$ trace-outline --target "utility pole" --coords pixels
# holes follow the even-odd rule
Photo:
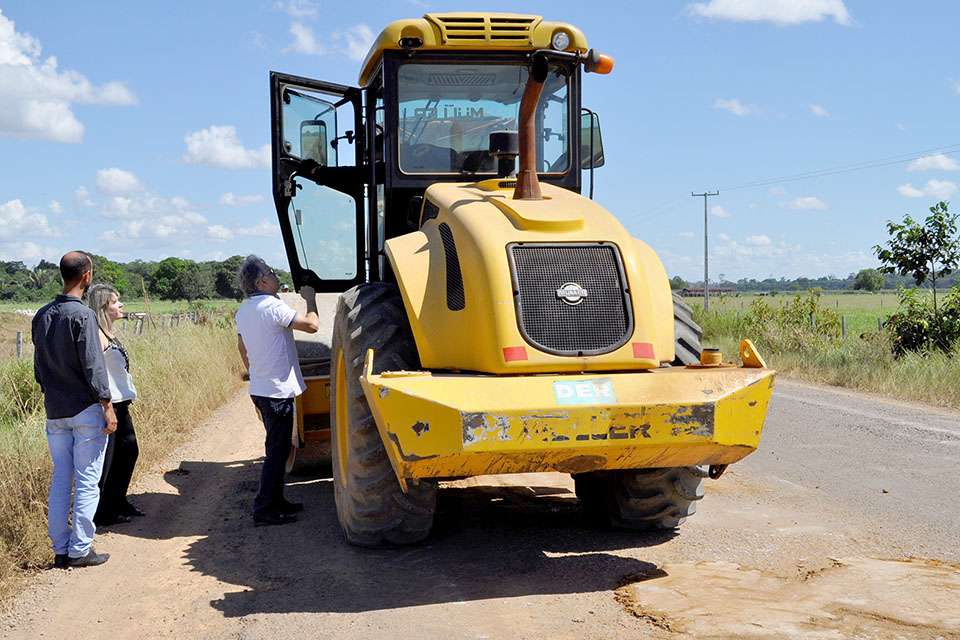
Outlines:
[[[709,310],[709,290],[708,267],[708,197],[719,195],[719,190],[712,192],[704,192],[699,194],[691,192],[692,197],[704,197],[704,310]]]

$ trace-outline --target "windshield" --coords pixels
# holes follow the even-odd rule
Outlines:
[[[490,132],[516,129],[520,101],[527,81],[528,68],[521,64],[485,64],[481,65],[406,63],[400,67],[398,78],[399,161],[401,170],[407,174],[436,173],[496,173],[496,160],[488,154]],[[565,172],[568,165],[568,79],[565,67],[551,65],[537,109],[537,164],[539,172]]]

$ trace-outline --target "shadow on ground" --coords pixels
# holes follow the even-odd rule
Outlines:
[[[259,460],[230,463],[185,462],[164,476],[180,495],[153,493],[132,497],[150,516],[113,529],[118,534],[157,539],[185,536],[203,536],[189,547],[185,558],[194,570],[237,586],[237,590],[210,604],[228,617],[287,612],[358,612],[431,604],[533,595],[590,592],[617,589],[623,576],[654,570],[654,565],[609,552],[661,544],[675,536],[672,532],[632,534],[594,527],[586,522],[573,495],[555,487],[489,487],[452,488],[440,490],[434,529],[429,539],[414,547],[386,550],[364,550],[347,545],[339,529],[330,477],[309,479],[288,478],[286,498],[306,504],[297,523],[276,527],[253,527],[250,508],[258,483]]]

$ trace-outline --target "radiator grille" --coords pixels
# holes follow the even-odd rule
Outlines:
[[[633,325],[630,299],[619,253],[615,245],[606,243],[566,244],[517,244],[509,246],[519,327],[522,334],[534,346],[548,352],[563,355],[596,355],[609,352],[625,344],[632,332]],[[565,300],[557,291],[567,284],[575,295]]]
[[[474,16],[451,14],[428,14],[428,18],[432,19],[440,28],[444,44],[475,44],[484,41],[525,44],[531,41],[533,29],[540,20],[538,16],[513,15],[509,16]]]

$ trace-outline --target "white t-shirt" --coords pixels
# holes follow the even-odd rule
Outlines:
[[[306,388],[301,372],[291,326],[296,316],[296,311],[274,296],[264,293],[253,294],[236,312],[236,321],[238,332],[242,339],[248,355],[250,379],[249,395],[276,398],[289,398],[302,394]]]

